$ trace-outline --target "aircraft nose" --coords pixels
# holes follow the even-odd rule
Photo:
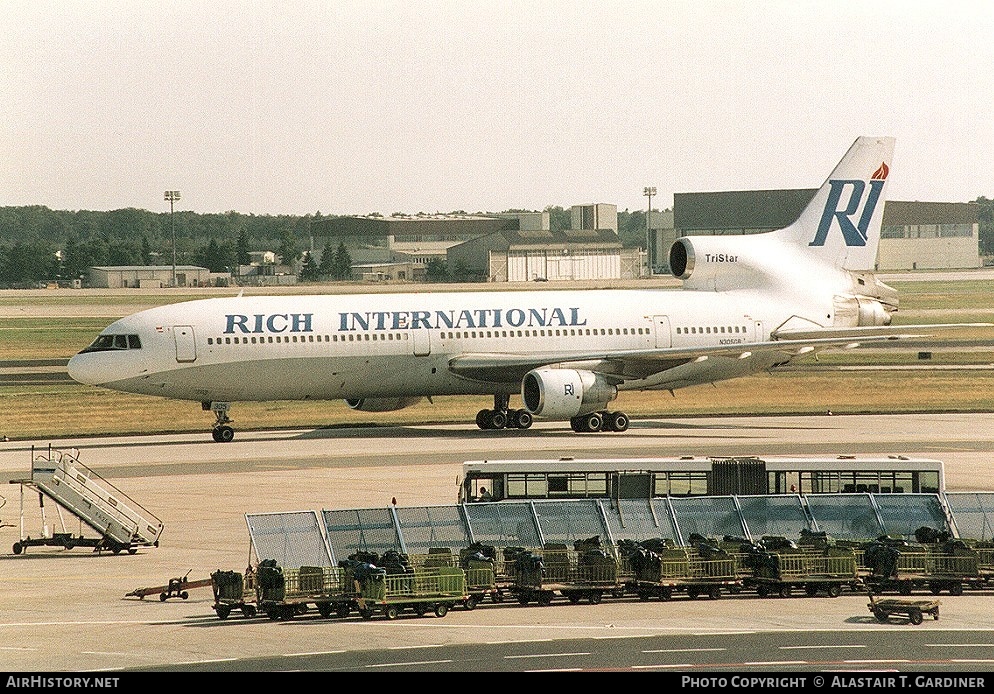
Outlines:
[[[70,377],[81,384],[96,385],[100,384],[97,375],[97,370],[89,354],[78,354],[69,359],[67,370]]]

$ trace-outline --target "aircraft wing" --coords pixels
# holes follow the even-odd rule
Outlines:
[[[882,326],[865,326],[859,327],[782,329],[774,331],[773,337],[777,339],[794,340],[818,339],[836,337],[845,337],[849,339],[862,339],[866,336],[891,336],[899,338],[909,337],[906,333],[919,333],[921,337],[933,337],[938,333],[946,335],[967,332],[994,327],[994,323],[957,323],[953,324],[892,325]]]
[[[806,337],[802,339],[777,339],[769,341],[710,347],[668,348],[580,353],[567,351],[523,354],[503,353],[468,353],[449,359],[449,369],[455,374],[475,380],[502,383],[520,381],[530,370],[546,366],[556,366],[587,370],[599,373],[615,383],[643,379],[690,362],[716,358],[734,359],[760,357],[773,365],[783,364],[794,358],[827,349],[851,349],[866,344],[921,338],[926,336],[906,331],[908,327],[932,327],[928,326],[903,326],[904,330],[890,334],[870,334],[839,330],[829,331],[837,334],[820,337]]]

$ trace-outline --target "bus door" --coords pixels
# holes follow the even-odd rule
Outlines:
[[[619,472],[611,475],[612,492],[611,497],[615,499],[647,499],[652,498],[653,494],[652,486],[653,482],[653,474],[646,472]]]
[[[709,482],[708,495],[765,495],[770,493],[765,461],[757,458],[731,458],[713,461]]]
[[[176,361],[182,363],[187,363],[195,361],[197,357],[194,331],[192,326],[174,326],[173,330],[176,352]]]

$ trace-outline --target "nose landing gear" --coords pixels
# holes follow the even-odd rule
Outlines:
[[[201,407],[205,410],[210,410],[215,413],[216,419],[212,429],[212,437],[215,442],[224,443],[232,441],[234,437],[234,429],[228,425],[232,420],[227,416],[230,409],[230,403],[220,402],[204,402]]]

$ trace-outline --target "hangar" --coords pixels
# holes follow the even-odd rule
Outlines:
[[[361,265],[380,265],[401,262],[424,266],[432,259],[445,260],[448,248],[468,240],[489,234],[498,230],[519,228],[517,219],[512,217],[455,214],[457,215],[436,215],[350,216],[325,219],[313,227],[314,234],[327,236],[332,245],[343,242],[348,249],[354,263]]]
[[[422,274],[416,269],[434,259],[446,260],[451,273],[459,279],[494,282],[633,278],[641,276],[643,259],[640,249],[623,249],[617,233],[617,206],[599,203],[571,207],[571,229],[552,230],[548,212],[509,212],[493,215],[430,215],[379,217],[344,217],[325,220],[314,231],[339,239],[349,249],[354,261],[365,270],[377,266],[379,274],[387,264],[410,263],[414,267],[408,278]]]
[[[640,275],[640,255],[637,249],[623,249],[615,231],[609,229],[556,231],[544,230],[511,230],[498,232],[460,244],[449,250],[450,262],[469,269],[472,274],[492,282],[541,281],[632,278]]]

